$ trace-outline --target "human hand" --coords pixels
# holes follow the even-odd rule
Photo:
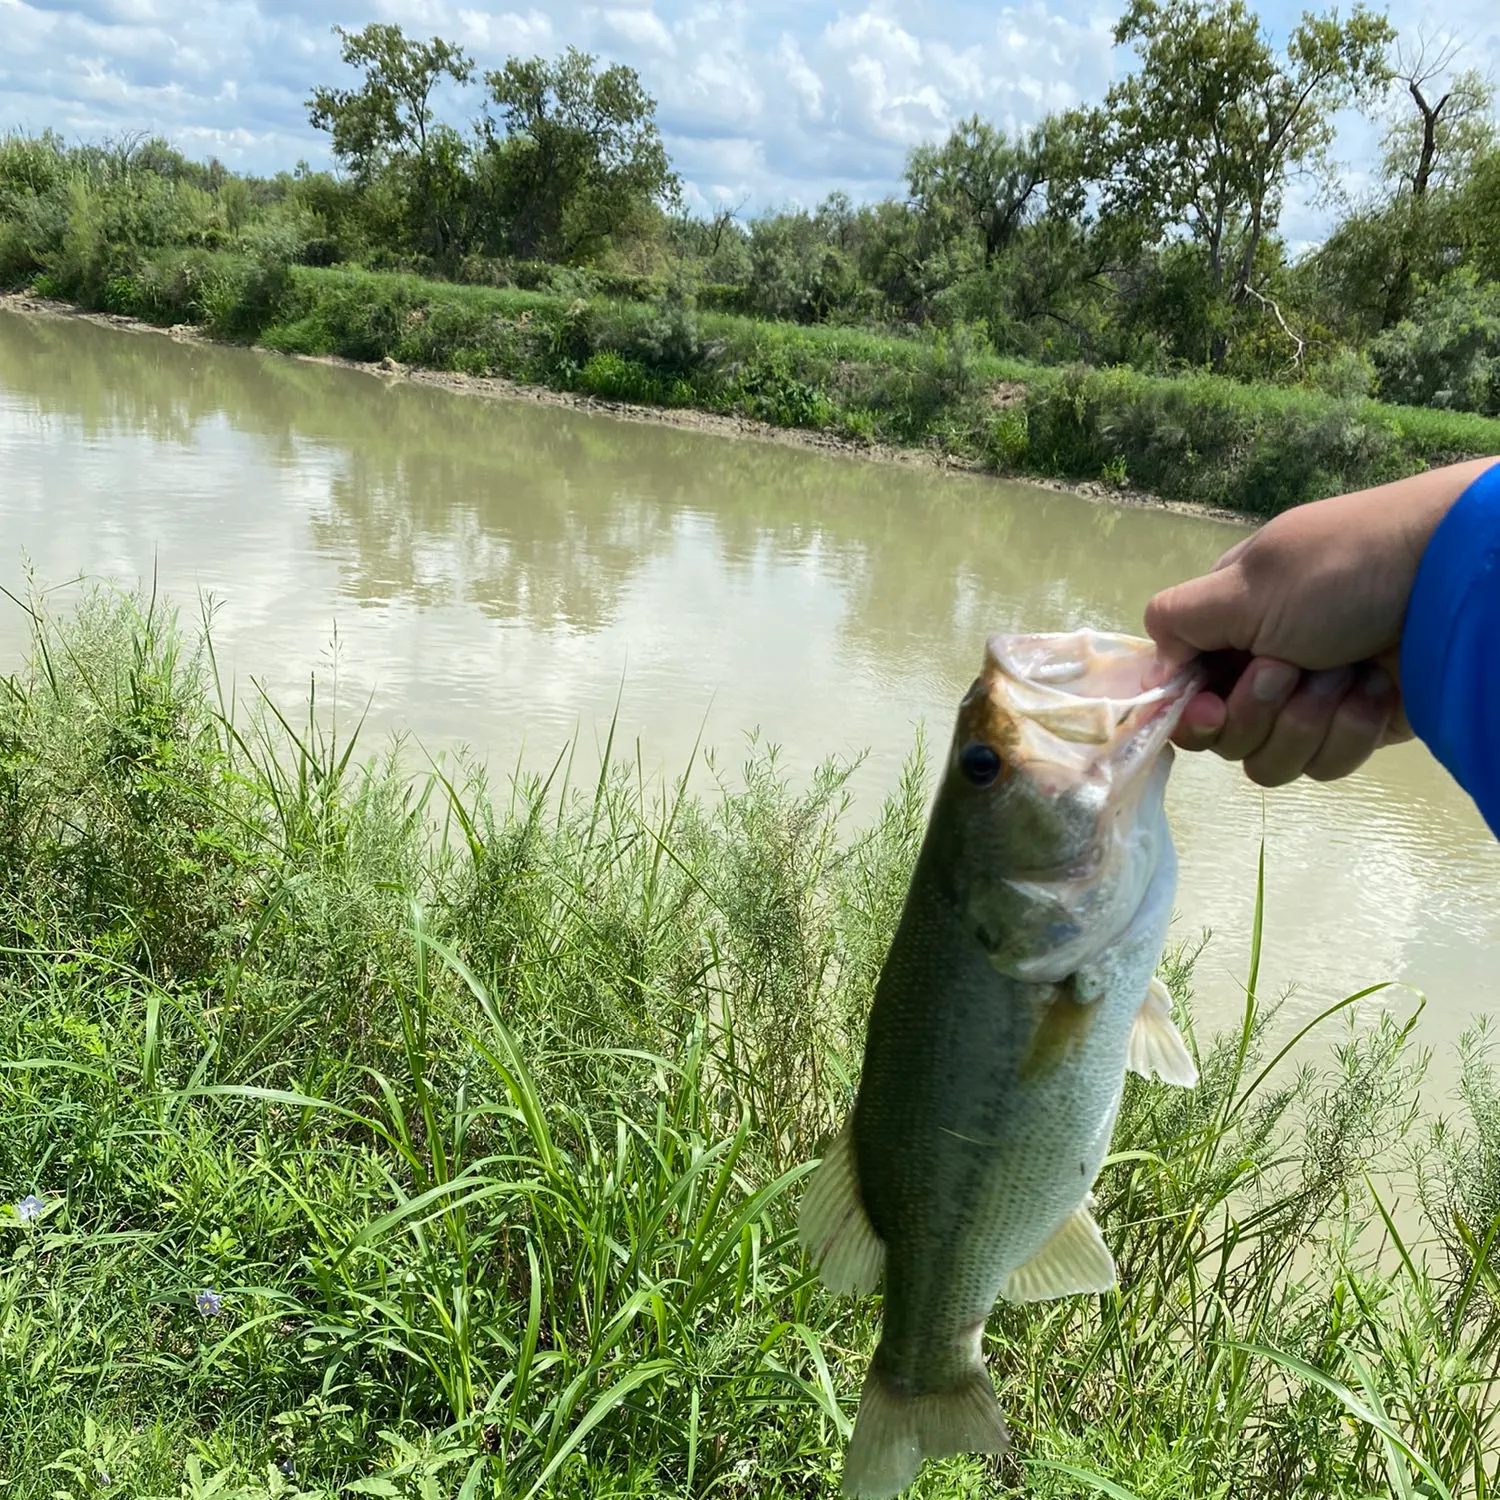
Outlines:
[[[1323,781],[1350,774],[1380,746],[1410,737],[1399,693],[1400,640],[1406,607],[1427,542],[1455,500],[1496,461],[1490,459],[1435,471],[1380,488],[1316,502],[1285,512],[1226,552],[1210,573],[1165,590],[1147,604],[1145,627],[1157,644],[1162,674],[1201,654],[1209,673],[1208,686],[1188,703],[1173,739],[1185,749],[1212,749],[1227,759],[1242,760],[1251,779],[1264,786],[1282,785],[1304,774]]]

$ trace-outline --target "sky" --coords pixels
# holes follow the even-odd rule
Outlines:
[[[975,111],[1012,130],[1059,108],[1097,100],[1131,60],[1111,39],[1123,0],[1022,0],[1013,4],[920,0],[759,0],[621,0],[601,5],[568,0],[483,8],[468,0],[126,0],[0,0],[0,129],[56,128],[73,140],[135,131],[161,134],[190,156],[216,155],[238,170],[271,171],[305,160],[328,165],[327,138],[309,126],[304,101],[314,84],[337,84],[354,75],[339,62],[335,24],[356,28],[372,19],[398,22],[410,35],[440,35],[463,45],[485,69],[513,54],[556,54],[570,44],[634,67],[658,103],[658,118],[690,207],[701,212],[727,206],[748,214],[793,204],[812,205],[837,188],[860,200],[898,191],[905,154]],[[1388,14],[1406,36],[1450,37],[1460,49],[1459,62],[1500,79],[1500,7],[1495,0],[1393,0]],[[1339,132],[1340,184],[1357,197],[1375,163],[1379,130],[1354,117]],[[1294,247],[1317,241],[1330,224],[1334,206],[1298,189],[1289,200],[1282,227]],[[1265,0],[1259,10],[1273,37],[1283,37],[1301,10],[1292,0]],[[456,124],[477,114],[480,93],[472,89],[452,102]]]

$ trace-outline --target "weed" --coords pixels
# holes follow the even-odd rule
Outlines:
[[[179,1497],[799,1495],[832,1483],[874,1331],[874,1304],[825,1296],[794,1245],[794,1208],[819,1143],[848,1104],[868,1002],[921,835],[929,772],[918,754],[876,822],[856,835],[843,829],[848,764],[830,763],[801,788],[761,749],[705,798],[608,763],[594,782],[525,778],[497,797],[475,767],[412,777],[393,753],[360,760],[359,736],[264,701],[249,711],[221,696],[207,632],[186,630],[159,602],[97,594],[62,622],[33,605],[34,652],[0,694],[0,1186],[22,1209],[0,1230],[0,1480],[17,1500],[110,1493]],[[1202,1085],[1187,1093],[1130,1082],[1114,1154],[1099,1184],[1100,1215],[1123,1272],[1117,1294],[996,1312],[986,1342],[1018,1446],[998,1478],[975,1458],[932,1466],[917,1495],[1009,1493],[1165,1496],[1495,1494],[1497,1306],[1492,1090],[1474,1053],[1469,1137],[1412,1131],[1410,1024],[1348,1027],[1329,1059],[1289,1073],[1263,1054],[1271,1016],[1251,969],[1242,1026],[1199,1044]],[[1421,1263],[1395,1209],[1369,1189],[1365,1166],[1406,1144],[1425,1161],[1438,1263]],[[1164,975],[1190,1015],[1192,951],[1171,954]],[[1372,1225],[1393,1251],[1364,1249]]]

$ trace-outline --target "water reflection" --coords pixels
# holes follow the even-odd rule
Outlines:
[[[742,733],[758,725],[800,773],[828,752],[872,751],[858,785],[868,800],[890,786],[921,720],[941,737],[989,630],[1090,624],[1134,630],[1149,593],[1215,559],[1238,528],[1163,512],[1125,510],[1019,486],[876,465],[517,403],[497,403],[332,368],[61,321],[0,315],[0,581],[16,586],[24,551],[51,582],[89,572],[131,579],[152,573],[182,602],[202,587],[220,596],[223,657],[282,696],[300,694],[309,671],[326,669],[337,632],[338,699],[346,712],[369,706],[373,729],[411,728],[432,749],[463,740],[498,762],[550,758],[575,727],[601,735],[623,687],[621,732],[641,739],[648,762],[679,765],[700,732],[735,756]],[[1297,1014],[1379,978],[1407,979],[1432,995],[1427,1037],[1441,1041],[1492,1000],[1491,957],[1500,929],[1500,858],[1471,807],[1420,749],[1406,748],[1340,787],[1294,787],[1265,800],[1230,769],[1198,757],[1180,761],[1171,804],[1183,855],[1182,930],[1217,930],[1201,978],[1208,1003],[1221,1014],[1233,1007],[1243,965],[1262,815],[1269,838],[1267,982],[1303,981]],[[14,655],[22,630],[16,614],[0,616],[0,651]]]

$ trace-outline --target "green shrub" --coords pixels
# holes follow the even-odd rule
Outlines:
[[[12,290],[27,286],[42,268],[43,262],[36,253],[23,225],[11,220],[0,221],[0,290]]]
[[[774,425],[795,428],[824,428],[833,422],[835,408],[828,395],[819,385],[802,377],[791,354],[783,348],[752,348],[744,359],[731,359],[725,370],[719,401],[726,408]]]
[[[1386,400],[1417,405],[1432,405],[1491,416],[1500,415],[1500,284],[1480,284],[1472,269],[1457,271],[1418,298],[1410,317],[1377,337],[1369,352],[1378,375],[1380,395]]]
[[[1378,384],[1378,373],[1368,351],[1341,345],[1327,356],[1314,363],[1307,373],[1307,383],[1314,389],[1336,400],[1366,400],[1374,394]]]
[[[869,290],[862,288],[856,264],[846,252],[826,239],[825,231],[813,216],[801,212],[764,217],[752,223],[748,244],[748,270],[739,310],[763,317],[801,322],[818,322],[854,312],[862,299],[869,300]]]
[[[69,183],[67,219],[60,246],[49,257],[48,269],[76,295],[88,300],[97,297],[114,278],[132,275],[153,250],[188,245],[214,246],[223,242],[222,224],[213,197],[195,186],[145,173],[128,175],[99,187],[78,174]]]
[[[10,132],[0,139],[0,219],[10,218],[27,202],[52,196],[60,192],[68,175],[68,153],[62,138],[49,130],[38,137]]]
[[[1027,468],[1030,452],[1030,439],[1029,422],[1025,406],[1005,409],[991,424],[986,434],[985,455],[992,467],[1001,472],[1022,472]]]
[[[642,365],[613,351],[603,351],[590,357],[578,376],[578,385],[583,391],[608,399],[645,403],[659,400],[662,383],[652,378]]]

